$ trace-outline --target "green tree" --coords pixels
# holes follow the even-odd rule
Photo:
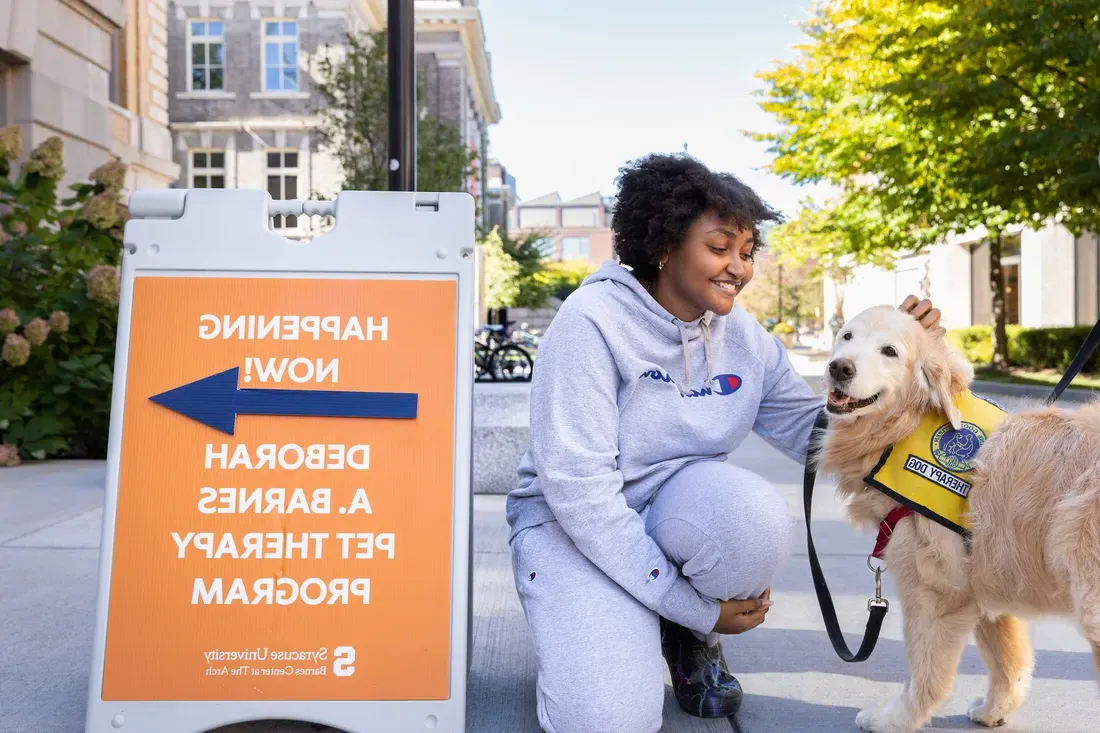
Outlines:
[[[519,265],[519,291],[511,307],[528,308],[540,308],[545,306],[549,297],[554,293],[553,283],[545,276],[548,268],[548,260],[541,246],[547,234],[537,231],[524,232],[518,239],[507,235],[502,235],[503,250]]]
[[[859,261],[881,251],[915,251],[950,234],[985,227],[990,244],[994,323],[994,366],[1008,362],[1004,323],[1004,285],[1000,265],[1002,235],[1009,224],[1041,222],[1053,216],[1078,229],[1096,222],[1095,192],[1100,185],[1094,150],[1082,155],[1100,132],[1096,96],[1085,79],[1096,79],[1098,53],[1097,8],[1079,0],[1039,3],[974,0],[941,4],[908,0],[843,0],[820,6],[804,28],[810,38],[796,61],[760,75],[768,83],[763,106],[784,125],[779,133],[753,136],[771,142],[776,158],[773,171],[799,182],[830,182],[842,191],[830,209],[831,227],[841,245]]]
[[[773,250],[777,264],[792,270],[809,266],[806,277],[821,282],[821,300],[823,306],[825,281],[832,283],[837,309],[842,310],[845,289],[851,280],[857,258],[850,253],[860,249],[859,229],[845,230],[841,217],[831,210],[805,201],[796,216],[772,228],[768,236],[768,248]],[[885,266],[892,264],[892,250],[870,248],[861,259]],[[825,312],[826,321],[832,315]]]
[[[388,186],[388,82],[386,29],[364,34],[347,34],[343,51],[335,55],[328,46],[318,65],[320,79],[315,83],[323,101],[317,111],[320,117],[318,137],[339,163],[344,176],[342,188],[357,190],[386,190]],[[462,143],[457,125],[422,114],[417,124],[417,189],[424,191],[462,191],[472,173],[478,155]],[[424,79],[418,75],[418,99],[424,99]]]
[[[505,309],[515,305],[520,292],[521,267],[519,263],[505,251],[499,231],[495,227],[480,243],[481,254],[484,259],[485,297],[485,307],[491,310]]]
[[[979,221],[988,231],[993,321],[993,365],[1008,366],[1002,259],[1005,226],[1018,223],[1031,224],[1055,218],[1075,234],[1100,223],[1097,192],[1100,187],[1100,169],[1096,164],[1096,141],[1100,133],[1100,89],[1095,84],[1100,68],[1100,6],[1090,0],[1057,0],[1045,2],[965,0],[941,7],[932,20],[885,37],[883,57],[898,71],[898,78],[883,87],[921,128],[948,139],[954,134],[964,153],[946,173],[953,188],[966,192],[973,201],[994,203],[983,208],[998,212]],[[962,127],[968,132],[965,137],[954,132]]]
[[[495,312],[493,320],[500,322],[507,320],[507,308],[539,308],[545,306],[549,298],[560,285],[559,280],[549,275],[549,264],[540,246],[544,234],[536,231],[526,232],[519,238],[513,238],[500,232],[499,227],[494,227],[487,233],[481,236],[482,253],[487,257],[485,273],[487,288],[493,288],[493,297],[487,297],[486,307]]]
[[[811,260],[799,263],[784,258],[774,246],[770,245],[767,249],[759,252],[756,257],[754,278],[737,300],[759,320],[770,319],[793,323],[796,329],[807,323],[815,320],[823,303],[823,280],[816,275],[817,265]]]
[[[963,125],[980,129],[984,146],[960,157],[958,166],[949,172],[959,188],[997,202],[1016,220],[1039,220],[1055,216],[1073,231],[1095,227],[1100,219],[1097,194],[1100,183],[1096,143],[1100,133],[1100,8],[1094,0],[1049,0],[1040,4],[1027,0],[962,0],[943,5],[933,20],[884,37],[884,60],[899,70],[897,79],[883,87],[884,92],[895,97],[924,128],[939,131]],[[910,0],[909,7],[925,5]]]

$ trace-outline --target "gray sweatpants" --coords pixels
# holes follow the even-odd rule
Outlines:
[[[549,733],[655,733],[662,725],[666,664],[661,653],[658,617],[583,556],[556,521],[521,530],[512,541],[512,557],[515,580],[538,659],[537,712],[542,728]],[[754,598],[770,586],[774,573],[789,553],[793,526],[785,501],[768,482],[751,472],[720,461],[703,461],[686,466],[669,479],[643,514],[648,533],[702,595],[720,600]]]

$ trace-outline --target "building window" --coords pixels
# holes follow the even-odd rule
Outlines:
[[[298,47],[298,24],[294,21],[264,21],[264,91],[297,91],[299,70],[297,65]]]
[[[295,151],[267,151],[267,189],[273,200],[292,200],[298,198],[297,186],[298,180],[298,163],[299,153]],[[297,217],[293,215],[279,215],[274,218],[274,225],[277,229],[288,228],[297,228]]]
[[[598,227],[599,223],[599,216],[598,209],[594,208],[580,208],[568,207],[562,209],[561,215],[563,227]]]
[[[224,24],[219,21],[191,21],[189,25],[188,61],[190,72],[190,91],[223,91],[225,66],[224,47]]]
[[[125,107],[122,83],[123,79],[123,62],[124,50],[122,45],[123,37],[121,31],[114,31],[110,37],[111,60],[111,67],[109,75],[109,81],[108,98],[111,103]]]
[[[210,188],[221,189],[225,188],[225,151],[191,151],[191,188]]]
[[[581,259],[586,260],[591,258],[590,237],[584,236],[582,237],[562,237],[561,242],[561,260],[576,260]]]
[[[554,259],[556,247],[554,238],[544,237],[533,242],[535,248],[539,251],[543,258],[550,259]]]
[[[518,212],[519,228],[545,228],[557,226],[557,210],[552,208],[543,208],[534,207],[530,208],[520,208]]]

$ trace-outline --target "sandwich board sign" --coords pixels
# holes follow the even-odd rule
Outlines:
[[[133,193],[125,234],[100,567],[86,733],[194,733],[241,721],[283,719],[315,722],[353,733],[407,730],[463,731],[469,630],[474,209],[470,195],[403,192],[341,192],[334,201],[274,201],[262,190],[150,190]],[[271,215],[332,214],[334,229],[308,242],[288,240],[268,227]]]

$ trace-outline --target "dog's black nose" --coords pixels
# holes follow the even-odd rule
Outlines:
[[[856,369],[854,363],[848,359],[837,359],[829,363],[828,369],[830,376],[835,380],[842,382],[851,380],[856,374]]]

